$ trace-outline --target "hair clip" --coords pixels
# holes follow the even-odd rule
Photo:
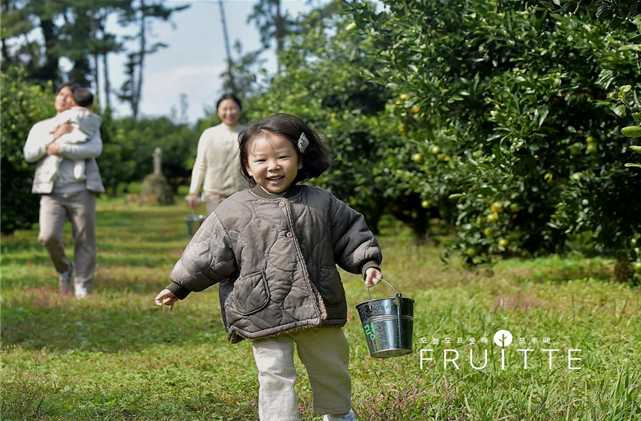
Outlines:
[[[304,153],[307,148],[309,145],[309,141],[304,132],[302,132],[298,140],[298,141],[297,145],[301,153]]]

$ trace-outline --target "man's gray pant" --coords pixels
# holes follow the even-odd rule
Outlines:
[[[42,195],[40,200],[39,233],[39,239],[49,253],[56,269],[60,273],[71,270],[71,263],[65,253],[62,241],[62,234],[64,223],[70,219],[75,245],[75,278],[74,287],[76,291],[83,289],[88,292],[91,288],[96,264],[96,204],[95,195],[87,190],[83,190],[75,193]]]

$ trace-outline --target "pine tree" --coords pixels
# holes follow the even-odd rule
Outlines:
[[[127,78],[121,87],[119,98],[131,105],[133,118],[137,119],[139,115],[140,104],[142,97],[142,91],[145,61],[146,56],[168,46],[166,43],[158,42],[149,45],[149,39],[151,35],[153,19],[170,20],[173,13],[187,9],[189,5],[170,7],[164,5],[165,0],[140,0],[132,3],[120,20],[122,25],[135,25],[139,28],[137,34],[125,39],[137,42],[139,47],[128,55],[128,59],[125,65],[125,71]]]

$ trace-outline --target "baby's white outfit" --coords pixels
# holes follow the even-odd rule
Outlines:
[[[63,124],[69,123],[73,126],[73,130],[59,137],[56,142],[62,145],[68,145],[82,143],[88,141],[95,133],[99,131],[102,121],[101,117],[93,113],[86,107],[75,106],[70,109],[59,114],[54,119],[54,127],[56,128]],[[48,180],[54,181],[58,176],[58,172],[60,164],[64,158],[58,155],[48,155],[43,163],[43,170]],[[75,179],[80,181],[86,179],[85,160],[74,160],[73,174]]]

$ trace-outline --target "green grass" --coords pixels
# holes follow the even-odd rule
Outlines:
[[[576,255],[569,258],[552,257],[526,261],[514,260],[499,262],[490,278],[486,272],[468,272],[455,261],[443,266],[438,248],[413,245],[406,233],[387,228],[379,238],[385,253],[384,276],[406,296],[415,299],[415,354],[383,361],[370,358],[354,306],[369,297],[358,276],[346,275],[344,279],[351,310],[345,331],[351,345],[351,371],[353,379],[353,405],[361,420],[641,420],[641,290],[611,280],[612,262]],[[154,307],[153,296],[169,282],[167,277],[188,239],[183,220],[188,211],[179,196],[175,207],[141,207],[106,198],[98,202],[99,261],[93,294],[84,302],[57,294],[57,275],[37,239],[37,231],[23,231],[2,238],[2,420],[257,420],[257,382],[250,342],[229,345],[222,325],[216,287],[188,298],[172,312]],[[522,353],[515,352],[518,342],[506,348],[507,368],[501,369],[500,348],[492,344],[492,335],[499,329],[508,329],[516,339],[523,336],[533,350],[528,357],[529,369],[524,371]],[[302,420],[321,419],[312,415],[310,390],[301,365],[297,363],[301,377],[298,383]],[[582,370],[567,370],[566,349],[579,347]],[[444,370],[442,354],[446,347],[460,351],[459,371],[450,364]],[[489,363],[484,370],[474,370],[468,362],[470,348],[475,352],[474,363],[480,366],[483,349],[488,349]],[[434,348],[433,359],[420,368],[419,348]],[[558,348],[551,370],[541,348]],[[371,291],[374,298],[390,295],[384,284]],[[488,337],[490,344],[469,345],[467,339]],[[550,344],[531,344],[531,338],[550,338]],[[73,249],[68,227],[64,238],[70,254]],[[442,344],[448,336],[454,343]]]

